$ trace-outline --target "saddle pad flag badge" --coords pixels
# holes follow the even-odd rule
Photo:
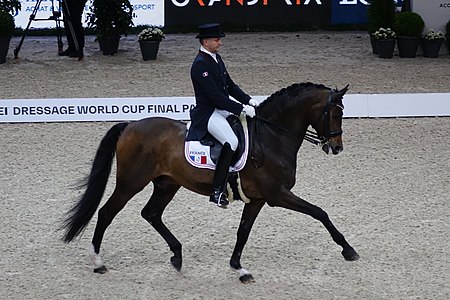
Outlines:
[[[191,153],[190,156],[190,157],[194,162],[202,164],[206,164],[207,162],[207,156],[205,155],[196,155],[195,153]]]
[[[208,76],[208,72],[203,72],[202,75],[203,77],[207,77]]]

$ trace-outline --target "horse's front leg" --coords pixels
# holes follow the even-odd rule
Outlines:
[[[273,200],[267,202],[269,206],[275,206],[282,207],[303,213],[311,216],[315,219],[319,220],[323,224],[330,234],[333,240],[339,245],[343,248],[342,253],[343,257],[348,261],[354,261],[359,259],[359,256],[355,250],[349,244],[341,233],[337,229],[331,221],[327,213],[319,207],[316,206],[306,201],[295,195],[290,191],[286,191],[278,197]]]
[[[237,233],[237,238],[234,250],[232,256],[230,260],[230,265],[233,270],[239,273],[240,277],[239,278],[242,283],[253,283],[254,281],[252,274],[241,266],[240,261],[243,249],[245,245],[248,240],[249,235],[255,220],[265,202],[261,201],[252,200],[250,203],[245,205],[242,215],[239,227]]]

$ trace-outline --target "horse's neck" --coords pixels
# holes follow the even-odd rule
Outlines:
[[[264,114],[262,117],[270,122],[261,121],[260,130],[262,136],[264,136],[263,143],[270,147],[280,148],[284,151],[297,153],[302,143],[308,127],[306,120],[306,116],[304,112],[297,112],[290,110],[285,111],[277,111],[277,114],[272,113]],[[275,110],[267,110],[272,112]]]
[[[273,103],[270,103],[271,105],[263,108],[265,109],[261,113],[261,115],[272,123],[277,125],[287,130],[287,131],[305,134],[308,127],[308,114],[310,110],[310,106],[306,106],[302,103],[298,103],[297,105],[282,107],[277,106]]]

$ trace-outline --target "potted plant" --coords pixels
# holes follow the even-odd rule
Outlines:
[[[381,58],[392,58],[394,50],[395,44],[396,33],[390,28],[379,28],[379,30],[375,31],[373,34],[373,38],[375,39],[378,56]]]
[[[142,55],[144,61],[151,60],[155,60],[157,56],[158,51],[160,42],[165,38],[165,34],[160,27],[151,25],[141,31],[138,35],[138,39]]]
[[[104,55],[112,55],[117,53],[120,37],[122,34],[127,35],[129,30],[133,24],[132,17],[133,19],[133,7],[129,0],[93,0],[88,15],[88,26],[95,29],[99,43]]]
[[[0,64],[5,63],[7,54],[9,49],[10,41],[13,34],[15,28],[15,24],[14,19],[11,14],[16,13],[21,9],[21,2],[18,0],[0,0]]]
[[[10,41],[11,38],[15,27],[14,20],[11,14],[5,11],[1,10],[0,11],[0,64],[2,64],[6,62],[6,57],[9,49]]]
[[[21,10],[21,4],[20,0],[0,0],[0,10],[8,12],[12,14],[14,14]]]
[[[419,14],[412,12],[401,12],[395,15],[394,21],[393,28],[397,35],[397,44],[400,57],[405,57],[414,58],[416,54],[421,41],[421,36],[425,25],[423,19]]]
[[[393,0],[370,0],[369,3],[370,4],[367,9],[368,27],[369,34],[371,39],[372,50],[374,54],[377,54],[376,45],[376,41],[373,36],[373,33],[381,28],[392,28],[395,14],[395,5]]]
[[[445,38],[443,33],[439,31],[437,32],[431,29],[424,36],[422,40],[422,45],[424,57],[434,58],[438,57],[439,51],[441,46],[444,39]]]

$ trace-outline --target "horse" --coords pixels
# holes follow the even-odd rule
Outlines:
[[[104,273],[108,271],[100,256],[100,248],[105,231],[115,217],[132,197],[145,188],[151,181],[154,185],[153,192],[149,200],[141,211],[141,215],[165,240],[173,254],[170,260],[173,267],[180,272],[182,265],[182,245],[162,221],[162,214],[181,186],[201,195],[210,195],[213,177],[213,170],[196,168],[187,163],[184,153],[184,146],[187,129],[186,122],[162,117],[149,117],[142,120],[118,123],[112,126],[101,141],[94,158],[90,173],[84,180],[85,191],[73,207],[66,213],[66,217],[60,228],[64,230],[63,241],[69,243],[83,231],[99,207],[111,170],[114,157],[116,155],[116,184],[112,194],[104,205],[98,211],[98,217],[91,245],[91,252],[95,273]],[[242,191],[250,201],[245,203],[237,233],[236,243],[229,262],[232,269],[238,273],[240,281],[244,283],[251,283],[255,281],[252,274],[241,266],[241,256],[253,225],[261,209],[266,203],[271,207],[281,207],[306,214],[321,222],[328,231],[335,243],[341,246],[344,259],[348,261],[355,261],[360,257],[334,225],[325,211],[290,192],[296,181],[297,154],[304,140],[310,141],[323,146],[322,150],[327,154],[331,153],[335,155],[343,151],[342,133],[343,97],[348,89],[348,85],[340,90],[332,89],[321,84],[306,82],[293,84],[272,94],[256,108],[256,117],[247,119],[252,142],[245,167],[239,172]]]

